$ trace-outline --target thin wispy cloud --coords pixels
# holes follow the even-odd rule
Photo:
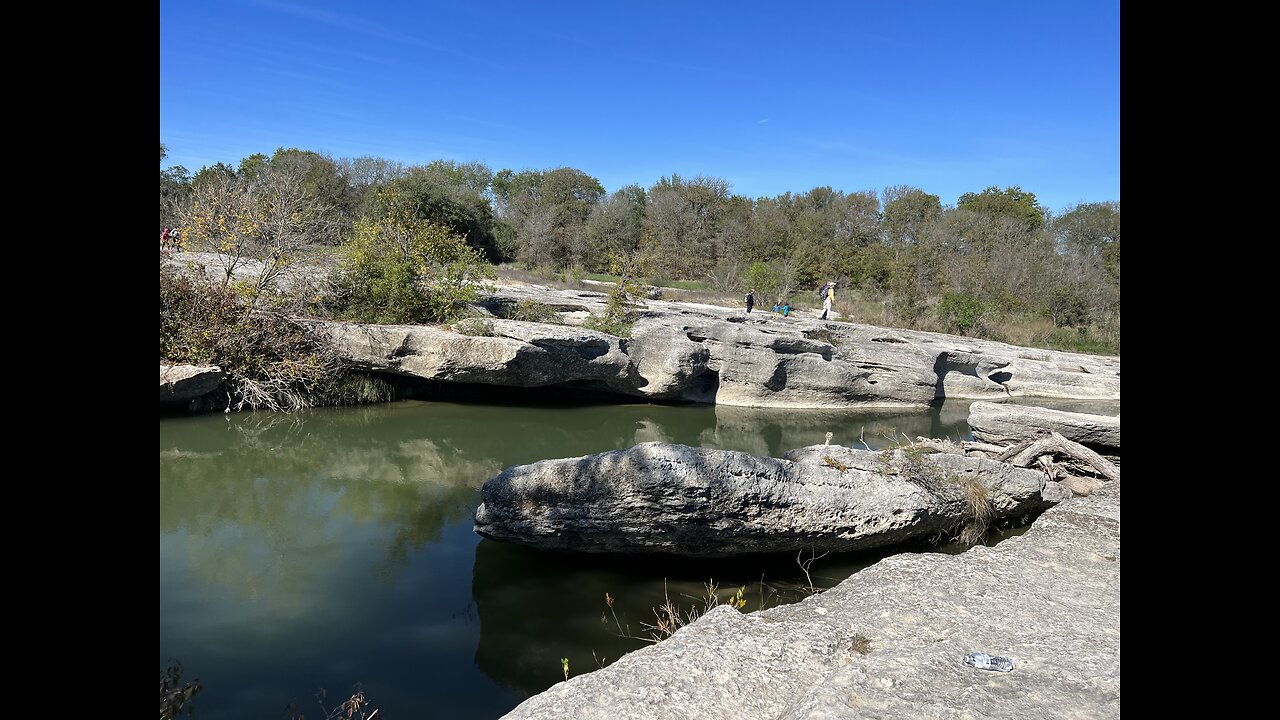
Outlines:
[[[472,64],[481,65],[505,72],[512,72],[515,68],[490,61],[484,57],[458,51],[446,46],[425,41],[415,36],[404,34],[354,15],[333,12],[276,0],[254,0],[257,5],[339,29],[355,32],[385,40],[411,45],[438,53],[461,58]]]

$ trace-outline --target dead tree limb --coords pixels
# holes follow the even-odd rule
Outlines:
[[[1120,477],[1119,469],[1115,465],[1092,450],[1066,438],[1056,431],[1051,431],[1049,435],[1039,438],[1007,461],[1019,467],[1027,467],[1041,455],[1056,453],[1076,461],[1092,469],[1112,481],[1119,481]]]

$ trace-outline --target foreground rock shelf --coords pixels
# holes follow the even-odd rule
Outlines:
[[[782,459],[752,456],[746,453],[652,442],[613,452],[512,467],[483,485],[474,530],[487,537],[550,549],[589,552],[658,552],[711,558],[752,552],[851,551],[896,544],[954,530],[973,519],[972,490],[989,500],[993,518],[1030,518],[1071,494],[1039,472],[985,459],[948,455],[883,454],[837,446],[815,446],[790,452]]]
[[[976,547],[958,555],[900,553],[860,572],[830,590],[796,604],[745,615],[722,605],[662,643],[628,654],[606,668],[562,682],[524,702],[505,717],[513,720],[688,719],[725,716],[798,720],[841,718],[1119,718],[1120,710],[1120,483],[1112,483],[1092,497],[1071,499],[1045,512],[1024,535],[1009,539],[992,548]],[[1010,673],[987,672],[963,666],[961,658],[974,649],[1012,657],[1016,668]],[[851,648],[855,634],[871,640],[871,651],[864,656]]]

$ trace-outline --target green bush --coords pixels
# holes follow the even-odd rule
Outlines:
[[[1078,289],[1064,287],[1057,287],[1050,294],[1048,305],[1048,311],[1055,324],[1060,327],[1083,327],[1089,323],[1089,305],[1087,300]]]
[[[617,253],[611,259],[610,270],[617,274],[618,280],[609,295],[603,315],[590,315],[584,322],[585,327],[616,336],[627,338],[631,337],[632,325],[635,319],[636,299],[642,295],[642,288],[632,280],[641,263],[638,255],[628,255]]]
[[[357,253],[353,252],[344,262],[335,283],[337,290],[335,306],[339,317],[359,322],[389,324],[420,322],[428,318],[430,307],[417,263],[408,257],[392,252]]]
[[[380,220],[359,219],[355,222],[352,236],[344,246],[344,257],[335,277],[337,313],[342,317],[360,322],[393,323],[442,322],[454,319],[488,287],[483,281],[494,277],[493,268],[486,263],[479,251],[467,245],[465,237],[437,224],[417,217],[416,210],[394,191],[384,190],[381,195],[387,214]]]
[[[780,280],[778,273],[771,265],[757,261],[750,266],[745,276],[745,283],[748,289],[753,288],[758,292],[757,303],[763,305],[769,305],[771,301],[781,301],[785,299],[780,297],[778,291]]]
[[[947,293],[938,305],[938,316],[950,328],[967,335],[970,330],[977,326],[985,311],[983,303],[975,297],[967,294]]]

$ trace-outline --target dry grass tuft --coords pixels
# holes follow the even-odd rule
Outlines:
[[[988,532],[994,513],[989,491],[985,485],[975,478],[970,477],[961,479],[947,476],[958,485],[968,508],[969,516],[957,537],[958,541],[966,545],[973,545],[981,541]]]

